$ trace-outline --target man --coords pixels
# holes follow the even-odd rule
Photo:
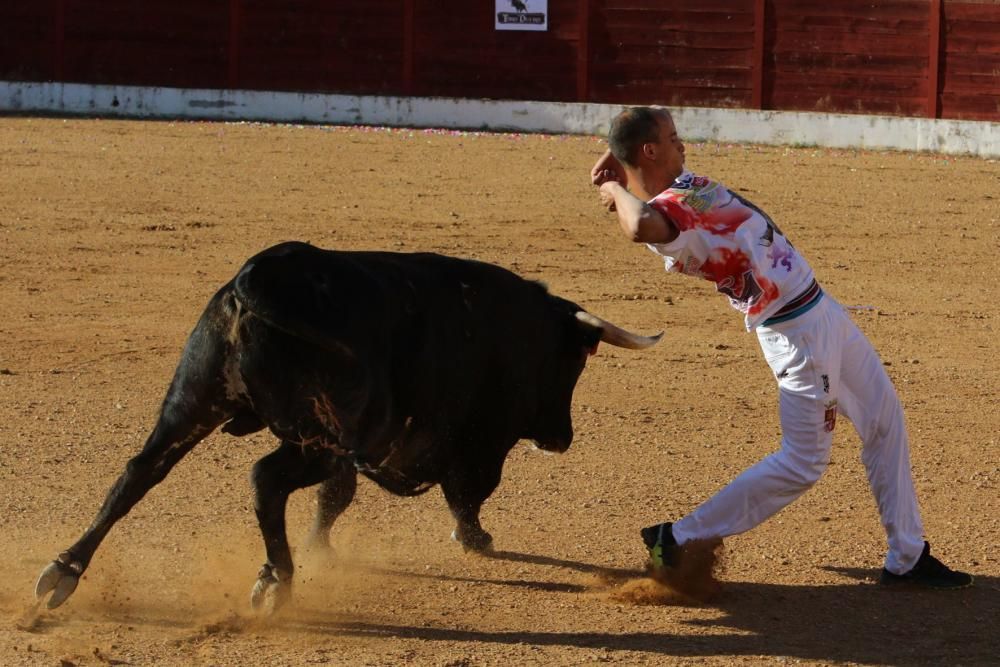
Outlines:
[[[609,135],[609,149],[592,168],[592,182],[600,188],[601,204],[616,213],[623,234],[663,257],[667,271],[709,279],[745,317],[747,330],[755,330],[765,357],[778,383],[780,421],[783,435],[780,449],[742,473],[726,487],[681,520],[642,529],[653,571],[666,574],[680,563],[681,546],[693,540],[716,540],[752,529],[800,496],[818,480],[828,463],[838,413],[851,420],[863,442],[862,457],[888,540],[888,552],[880,578],[883,585],[912,584],[935,588],[961,588],[972,584],[971,575],[951,570],[931,555],[923,530],[910,470],[908,441],[901,404],[875,350],[843,309],[816,281],[812,269],[765,212],[718,182],[685,170],[685,151],[668,110],[640,106],[625,110],[613,120]]]

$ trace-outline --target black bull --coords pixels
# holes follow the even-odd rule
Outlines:
[[[188,340],[153,431],[109,491],[91,527],[42,572],[35,589],[39,599],[52,592],[47,606],[58,607],[73,591],[107,532],[201,440],[218,427],[237,437],[267,428],[281,440],[277,449],[255,463],[252,474],[256,511],[268,558],[251,595],[254,607],[275,606],[288,599],[294,569],[285,529],[285,505],[292,491],[319,483],[317,515],[309,541],[312,546],[326,546],[331,525],[354,498],[358,471],[396,495],[416,495],[439,483],[457,524],[453,536],[467,549],[487,552],[493,539],[479,524],[480,508],[499,483],[505,458],[518,439],[530,439],[546,450],[565,451],[572,441],[571,400],[579,376],[599,341],[638,349],[654,344],[659,337],[639,337],[585,312],[576,304],[548,293],[545,287],[490,264],[430,254],[325,251],[302,243],[284,243],[256,255],[212,298]]]

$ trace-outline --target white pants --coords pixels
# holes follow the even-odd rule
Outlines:
[[[763,522],[807,491],[817,481],[829,463],[834,426],[838,412],[851,421],[863,442],[861,456],[888,540],[885,568],[896,574],[904,574],[917,562],[923,547],[923,529],[911,475],[907,435],[902,408],[892,384],[874,348],[836,300],[825,294],[811,310],[792,320],[756,329],[762,350],[778,382],[780,422],[783,436],[780,450],[752,466],[690,514],[673,525],[674,538],[681,544],[692,539],[723,537],[741,533]]]

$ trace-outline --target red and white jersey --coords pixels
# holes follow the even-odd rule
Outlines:
[[[719,182],[685,171],[663,192],[648,202],[651,206],[674,223],[680,235],[668,244],[647,244],[652,251],[664,257],[666,270],[704,278],[715,283],[718,291],[726,295],[733,307],[745,314],[746,328],[751,330],[778,312],[781,308],[814,285],[814,275],[810,266],[763,211]]]

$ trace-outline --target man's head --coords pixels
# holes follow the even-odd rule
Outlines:
[[[684,146],[677,134],[673,120],[668,110],[658,107],[632,107],[623,111],[612,121],[608,141],[611,152],[619,162],[629,170],[641,175],[644,182],[654,181],[658,192],[668,187],[684,168]]]

